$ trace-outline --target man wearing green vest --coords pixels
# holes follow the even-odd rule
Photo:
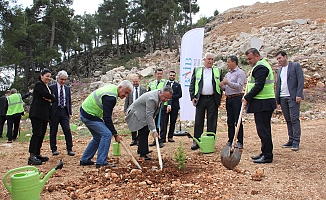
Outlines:
[[[122,99],[126,97],[132,90],[133,86],[129,81],[125,80],[121,82],[117,86],[113,84],[108,84],[96,90],[89,95],[84,101],[80,109],[80,120],[84,123],[91,133],[93,137],[84,152],[80,160],[80,165],[83,166],[90,165],[94,165],[94,162],[91,160],[94,156],[97,150],[98,152],[96,163],[96,168],[99,168],[103,166],[108,166],[107,158],[110,146],[112,135],[113,135],[116,141],[120,142],[121,138],[118,134],[114,126],[112,118],[112,113],[115,106],[119,97]]]
[[[17,91],[15,88],[12,88],[10,92],[12,94],[8,96],[7,95],[7,99],[8,107],[6,115],[7,123],[7,131],[8,143],[12,143],[12,140],[16,140],[18,135],[19,128],[21,116],[24,115],[24,104],[23,100],[31,95],[31,91],[27,93],[22,96]]]
[[[156,80],[151,81],[149,84],[148,91],[159,90],[166,86],[167,81],[166,79],[162,79],[163,75],[163,69],[159,68],[157,68],[154,73],[154,75],[156,78]],[[160,112],[161,112],[160,124],[164,124],[165,115],[166,115],[167,102],[165,102]],[[156,127],[157,127],[159,115],[158,113],[157,116],[155,118],[155,123]],[[156,142],[154,141],[148,146],[155,146],[156,144]],[[160,131],[167,131],[157,128],[157,133],[160,134]],[[161,149],[164,145],[163,142],[160,142],[159,146]],[[162,129],[164,127],[163,125]]]
[[[253,68],[250,73],[247,89],[247,93],[242,100],[247,109],[247,113],[254,113],[254,117],[256,126],[256,129],[261,141],[261,154],[251,157],[254,163],[271,163],[273,160],[273,147],[271,131],[271,119],[273,111],[276,107],[276,102],[274,90],[274,77],[273,72],[271,67],[265,59],[262,59],[258,50],[254,48],[251,48],[245,52],[247,61]]]
[[[221,97],[221,93],[219,85],[221,80],[221,73],[220,69],[213,65],[215,55],[211,53],[206,53],[204,59],[204,66],[198,68],[194,68],[189,89],[190,97],[193,104],[196,108],[195,120],[194,131],[194,137],[199,139],[203,132],[205,115],[207,112],[207,132],[212,132],[216,133],[218,114],[218,108],[220,104]],[[198,144],[194,141],[191,149],[195,150],[199,148]]]

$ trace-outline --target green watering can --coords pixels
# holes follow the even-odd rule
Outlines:
[[[58,169],[62,169],[63,165],[63,161],[61,159],[59,163],[59,164],[46,175],[45,175],[43,179],[41,181],[40,179],[43,175],[43,173],[39,173],[37,168],[33,166],[26,166],[14,169],[11,170],[6,173],[3,178],[3,182],[8,191],[10,192],[12,196],[12,200],[39,200],[40,198],[40,194],[45,184],[52,174]],[[12,175],[10,179],[10,185],[8,185],[7,181],[7,177],[11,174],[19,171],[23,171],[25,172],[20,172]]]
[[[214,147],[216,140],[216,134],[213,132],[205,132],[204,131],[198,141],[197,139],[193,137],[193,140],[197,143],[200,148],[200,152],[205,153],[210,153],[214,152]]]
[[[120,144],[119,142],[114,142],[113,145],[113,156],[120,156],[121,155]]]

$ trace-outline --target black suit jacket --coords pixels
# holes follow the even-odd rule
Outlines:
[[[259,66],[256,66],[252,73],[252,75],[255,79],[255,84],[254,86],[244,97],[248,103],[246,109],[247,109],[247,113],[254,113],[266,111],[273,111],[276,107],[276,102],[275,98],[267,99],[254,99],[255,96],[262,90],[264,86],[266,81],[266,77],[268,76],[269,72],[268,68],[262,65],[257,65]]]
[[[198,85],[199,87],[198,93],[195,96],[195,86],[196,76],[197,68],[194,68],[192,75],[191,81],[189,89],[190,96],[191,102],[193,98],[196,98],[197,100],[196,104],[197,104],[200,98],[200,94],[202,90],[203,84],[203,74],[205,73],[202,73],[202,76],[200,81]],[[217,105],[218,106],[219,106],[221,101],[221,97],[222,91],[221,94],[218,94],[216,90],[216,83],[214,79],[214,75],[212,72],[212,82],[214,94],[214,98]],[[220,70],[220,82],[222,79],[222,74]],[[213,67],[215,67],[214,65]]]
[[[182,92],[181,85],[177,82],[175,80],[172,86],[173,94],[171,98],[168,102],[168,105],[171,105],[171,108],[174,109],[178,109],[178,110],[180,109],[179,100],[182,96]],[[167,84],[167,85],[171,86],[169,81]]]
[[[8,105],[7,101],[6,96],[1,96],[0,99],[0,116],[5,117],[7,112],[8,106]]]
[[[51,94],[49,89],[47,87],[42,81],[38,81],[35,85],[34,87],[33,94],[33,99],[30,108],[29,118],[37,118],[46,121],[48,121],[51,113],[51,104],[53,102],[55,102],[56,101],[55,96]],[[51,103],[50,102],[44,99],[44,98],[52,100],[51,101]]]
[[[59,101],[58,100],[59,95],[58,94],[58,88],[57,83],[53,84],[48,87],[51,89],[52,95],[53,93],[56,99],[56,100],[52,105],[52,113],[53,115],[57,112],[58,106]],[[66,101],[65,103],[68,111],[69,116],[70,115],[72,115],[71,100],[71,91],[69,86],[64,85],[64,86]]]

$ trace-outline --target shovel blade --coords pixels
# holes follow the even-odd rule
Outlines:
[[[231,147],[229,146],[225,146],[222,148],[221,157],[221,161],[224,167],[231,170],[236,166],[239,164],[241,157],[242,153],[242,149],[234,148],[234,150],[235,151],[231,152]]]

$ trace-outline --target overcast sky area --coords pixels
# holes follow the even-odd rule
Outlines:
[[[244,5],[251,5],[257,2],[261,2],[263,3],[268,2],[272,3],[273,2],[278,2],[282,0],[223,0],[225,1],[217,0],[197,0],[197,4],[199,5],[200,9],[199,13],[198,13],[194,16],[193,17],[193,21],[195,22],[201,17],[208,17],[213,16],[215,10],[219,10],[219,13],[223,13],[225,11],[230,8],[236,7]],[[75,10],[75,14],[78,14],[83,15],[84,13],[85,12],[89,14],[94,14],[100,4],[103,3],[103,0],[74,0],[74,5],[73,3],[72,8]],[[33,4],[33,0],[17,0],[17,4],[22,4],[24,8],[29,7]]]

